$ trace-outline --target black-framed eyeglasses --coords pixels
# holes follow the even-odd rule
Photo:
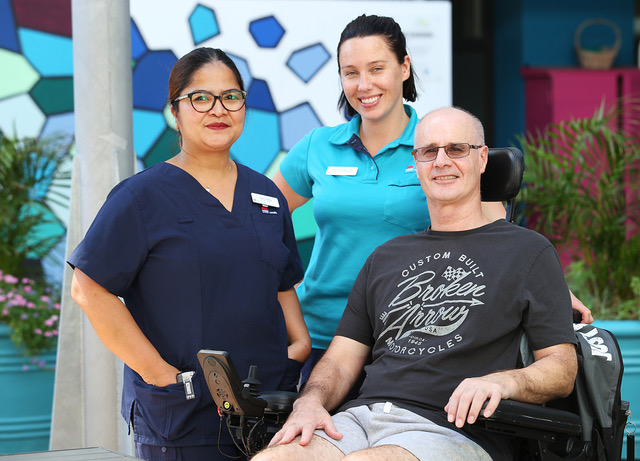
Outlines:
[[[440,148],[442,148],[448,157],[452,159],[459,159],[469,156],[471,148],[476,149],[483,147],[482,145],[474,145],[467,143],[456,143],[443,146],[434,146],[420,147],[413,150],[412,153],[417,162],[431,162],[436,159]]]
[[[215,95],[207,91],[198,91],[177,97],[171,102],[174,103],[183,99],[189,99],[194,110],[201,113],[205,113],[212,110],[217,100],[219,99],[222,105],[226,110],[234,112],[240,110],[244,107],[246,100],[247,92],[245,91],[234,89],[223,91],[220,95]]]

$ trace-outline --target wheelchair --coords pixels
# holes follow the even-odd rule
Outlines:
[[[518,461],[617,461],[621,460],[622,442],[630,403],[620,399],[620,383],[623,371],[623,363],[617,342],[610,332],[588,325],[577,325],[575,329],[578,340],[579,371],[572,395],[550,402],[543,406],[508,400],[502,400],[494,414],[488,418],[481,417],[471,427],[473,431],[487,431],[509,437],[517,447]],[[209,389],[220,415],[243,453],[250,457],[264,447],[284,423],[298,394],[293,392],[277,391],[261,392],[256,366],[251,366],[247,379],[241,380],[228,352],[202,349],[197,355]],[[523,154],[516,148],[491,148],[489,152],[489,161],[481,183],[482,201],[507,201],[507,219],[513,222],[517,195],[521,186],[524,169]],[[521,346],[521,365],[526,366],[533,360],[524,335]],[[602,348],[606,349],[606,361],[598,361],[596,356],[603,356]],[[591,354],[595,343],[600,352]],[[608,381],[609,385],[606,389],[599,381]]]

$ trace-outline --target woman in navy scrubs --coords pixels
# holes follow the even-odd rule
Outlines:
[[[197,351],[206,348],[230,351],[241,375],[246,375],[249,365],[257,364],[263,389],[294,389],[301,365],[310,353],[310,340],[293,286],[304,276],[286,200],[273,181],[230,159],[230,148],[244,128],[246,94],[240,74],[228,56],[218,49],[198,48],[181,58],[170,73],[169,98],[180,136],[181,151],[176,156],[122,181],[112,190],[85,237],[68,260],[73,269],[72,297],[84,310],[103,343],[125,362],[122,415],[133,428],[138,457],[150,460],[224,460],[240,454],[220,420],[197,361]],[[186,399],[183,372],[195,372],[192,379],[195,398]]]

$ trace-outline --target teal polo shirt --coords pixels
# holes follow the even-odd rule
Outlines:
[[[313,199],[313,212],[318,228],[307,271],[297,291],[306,323],[309,330],[314,348],[326,349],[332,339],[347,302],[347,298],[357,276],[366,259],[375,248],[391,238],[424,230],[430,223],[426,199],[416,175],[412,154],[414,129],[419,119],[414,109],[405,104],[405,110],[410,120],[400,138],[391,142],[372,158],[365,149],[358,135],[361,121],[358,114],[350,122],[333,127],[322,127],[313,130],[292,148],[281,163],[280,170],[288,185],[299,195]]]

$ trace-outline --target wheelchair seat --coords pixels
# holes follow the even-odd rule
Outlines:
[[[620,400],[620,384],[623,368],[620,350],[612,334],[601,329],[611,337],[610,353],[612,371],[584,371],[589,359],[589,344],[579,337],[581,329],[599,330],[591,326],[578,326],[575,333],[579,340],[579,373],[573,393],[567,398],[550,402],[544,406],[503,399],[494,413],[488,418],[481,417],[470,427],[477,431],[487,431],[507,436],[518,441],[521,448],[517,459],[521,461],[617,461],[621,459],[622,439],[624,435],[625,415],[630,403]],[[229,429],[235,429],[237,438],[242,441],[244,451],[249,455],[260,450],[285,421],[292,408],[297,393],[274,391],[261,393],[254,368],[242,382],[226,351],[201,350],[198,356],[207,384],[221,415],[226,418]],[[483,201],[507,201],[507,220],[513,221],[516,199],[521,186],[524,169],[524,156],[517,148],[491,148],[486,170],[481,179],[481,196]],[[609,373],[617,384],[614,395],[604,395],[598,386],[590,386],[588,381],[598,380],[598,373]],[[603,399],[609,405],[603,413],[615,414],[609,421],[601,415],[604,406],[594,404],[593,399]],[[526,340],[523,336],[522,365],[526,367],[529,355],[526,351]]]

